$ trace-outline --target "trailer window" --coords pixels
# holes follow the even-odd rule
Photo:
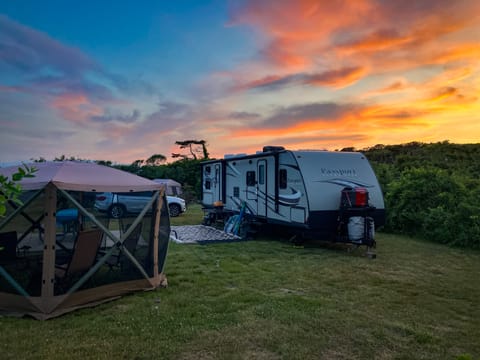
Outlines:
[[[259,165],[259,179],[258,181],[260,185],[266,184],[265,183],[265,165],[261,164],[263,165]]]
[[[233,196],[237,198],[240,196],[240,192],[239,187],[234,187],[233,190]]]
[[[279,172],[279,188],[282,189],[286,189],[287,187],[287,170],[285,169],[280,169]]]
[[[255,179],[256,181],[255,171],[247,171],[246,176],[246,182],[247,186],[255,186],[256,182]]]
[[[211,167],[210,166],[206,166],[205,168],[205,172],[206,174],[210,174],[211,172]]]
[[[211,182],[210,180],[206,180],[205,183],[205,189],[207,190],[211,189]]]

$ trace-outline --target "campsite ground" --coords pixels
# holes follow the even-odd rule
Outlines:
[[[298,248],[285,241],[265,237],[254,241],[205,245],[184,245],[171,243],[166,265],[169,287],[152,292],[138,293],[94,308],[77,311],[58,318],[43,322],[30,319],[0,318],[0,354],[3,359],[34,358],[108,359],[112,358],[163,359],[279,359],[480,359],[480,280],[480,254],[398,236],[378,234],[377,258],[373,260],[364,257],[364,250],[349,252],[343,247],[314,245]],[[174,225],[199,223],[202,215],[199,206],[190,206],[186,213],[172,221]]]

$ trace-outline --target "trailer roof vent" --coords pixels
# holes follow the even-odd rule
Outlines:
[[[282,146],[264,146],[263,148],[263,152],[277,152],[285,150],[286,149]]]
[[[245,153],[240,153],[238,154],[226,154],[224,155],[224,159],[229,159],[234,158],[247,156],[247,154]]]

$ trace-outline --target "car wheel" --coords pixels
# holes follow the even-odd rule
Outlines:
[[[169,208],[170,216],[173,217],[177,217],[181,213],[181,209],[179,205],[177,204],[169,204]]]
[[[112,205],[109,210],[109,215],[111,218],[118,219],[124,216],[125,212],[125,208],[121,205],[117,204],[116,205]]]

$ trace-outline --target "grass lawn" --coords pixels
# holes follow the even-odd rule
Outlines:
[[[462,250],[388,234],[377,234],[377,259],[369,259],[364,256],[364,249],[349,252],[343,247],[313,245],[297,248],[287,242],[263,238],[255,241],[205,245],[184,245],[171,243],[165,270],[170,287],[151,292],[137,293],[94,308],[77,311],[58,318],[43,322],[25,318],[0,318],[0,355],[2,359],[43,358],[104,359],[426,359],[480,359],[480,253]],[[186,213],[172,220],[173,225],[199,223],[202,215],[199,206],[191,206]]]

